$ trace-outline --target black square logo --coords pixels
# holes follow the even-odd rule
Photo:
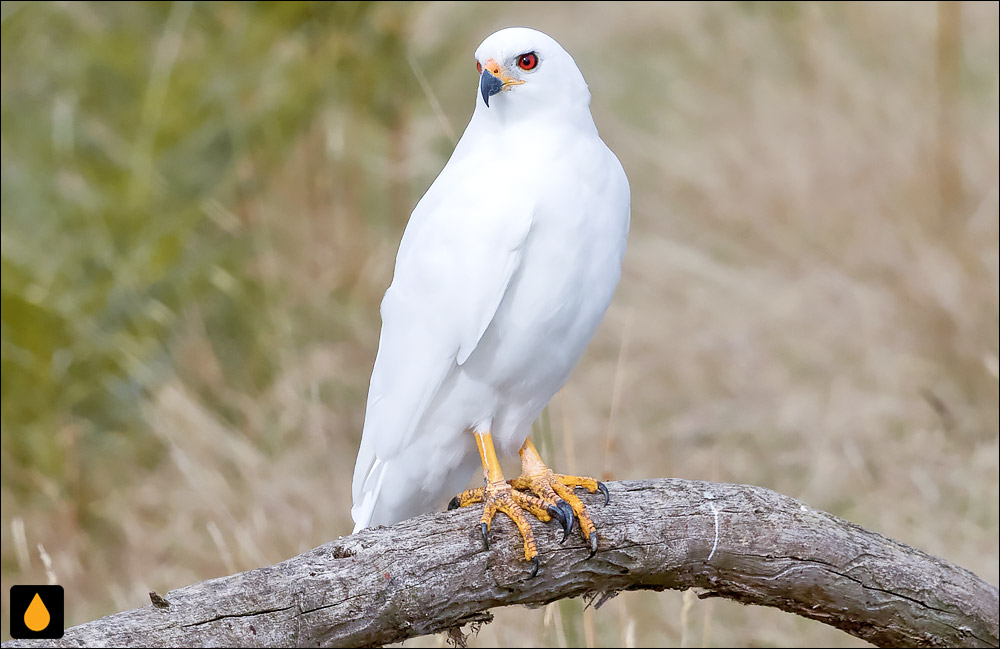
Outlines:
[[[59,585],[15,585],[10,588],[10,634],[13,639],[58,639],[64,635],[64,588]]]

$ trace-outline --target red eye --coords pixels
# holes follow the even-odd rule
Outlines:
[[[517,64],[521,69],[529,71],[537,67],[538,61],[537,53],[531,52],[519,56],[517,60]]]
[[[477,60],[476,63],[477,71],[479,74],[483,74],[482,73],[483,68],[481,63]]]

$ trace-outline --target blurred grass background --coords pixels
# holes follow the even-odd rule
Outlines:
[[[65,586],[68,625],[148,602],[147,593],[273,563],[350,532],[350,482],[379,327],[378,308],[409,211],[443,165],[474,107],[474,47],[494,29],[523,23],[549,32],[573,54],[590,84],[597,127],[630,174],[634,227],[618,295],[586,356],[545,416],[543,436],[552,466],[617,479],[673,476],[764,485],[959,564],[998,583],[998,326],[998,3],[532,3],[2,3],[2,480],[2,638],[7,639],[9,585],[53,581]],[[470,643],[482,646],[856,646],[862,643],[833,629],[785,614],[672,593],[624,593],[596,612],[571,599],[538,610],[506,609]],[[440,637],[407,643],[439,646]]]

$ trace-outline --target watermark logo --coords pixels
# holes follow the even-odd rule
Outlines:
[[[10,634],[13,639],[58,639],[64,635],[64,589],[60,585],[15,585],[10,588]]]

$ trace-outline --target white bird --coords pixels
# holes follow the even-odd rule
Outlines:
[[[474,54],[479,77],[475,111],[449,162],[414,209],[399,245],[393,280],[381,303],[382,329],[368,396],[363,435],[354,474],[352,515],[358,531],[368,526],[391,523],[441,507],[447,497],[465,486],[481,463],[486,486],[455,496],[449,508],[485,501],[481,527],[484,539],[495,511],[508,513],[524,535],[525,558],[538,567],[536,546],[522,508],[544,521],[557,518],[568,536],[575,514],[594,554],[598,535],[581,501],[572,493],[575,486],[608,492],[597,480],[553,474],[542,462],[528,436],[533,422],[567,379],[606,312],[619,279],[630,219],[630,191],[622,164],[600,138],[590,111],[590,91],[573,58],[550,36],[535,30],[517,27],[500,30],[485,39]],[[523,474],[509,483],[504,480],[495,453],[521,453]]]

